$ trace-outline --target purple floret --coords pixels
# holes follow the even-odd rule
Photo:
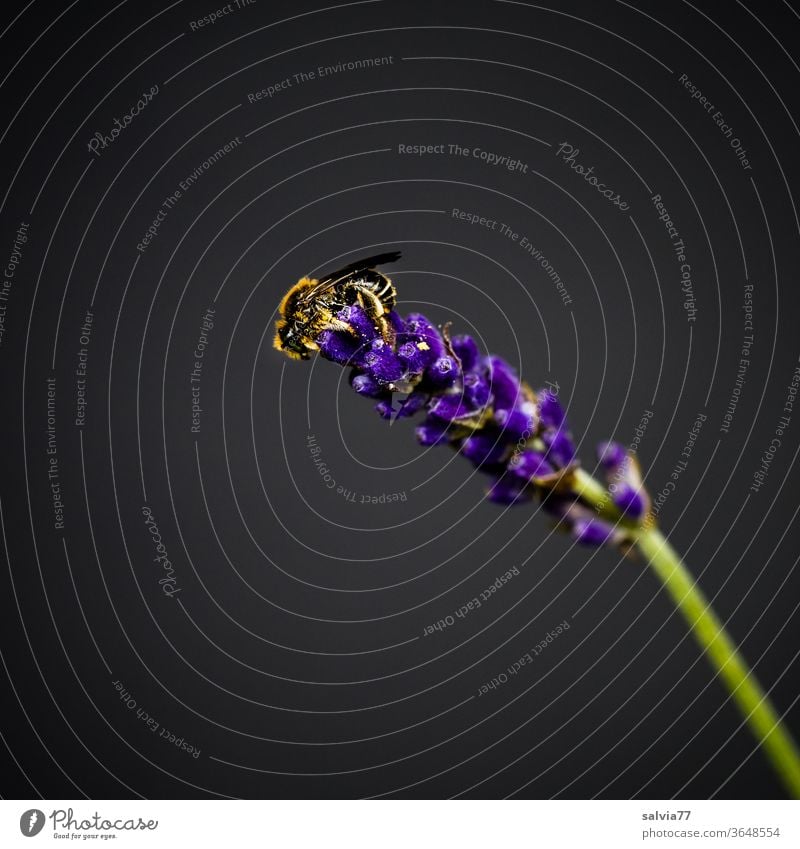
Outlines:
[[[604,545],[614,540],[615,530],[610,524],[598,519],[589,519],[579,518],[572,525],[571,533],[578,543],[592,546],[599,547]]]
[[[398,347],[397,351],[397,355],[407,370],[412,373],[421,375],[430,360],[429,350],[418,347],[422,343],[414,342],[407,342]]]
[[[490,374],[491,389],[493,397],[493,405],[496,410],[511,410],[524,400],[520,383],[513,369],[502,358],[494,356],[488,359]]]
[[[505,475],[497,480],[489,489],[487,493],[488,500],[501,504],[507,504],[509,505],[530,500],[533,496],[531,491],[527,487],[526,483],[518,478],[509,475]]]
[[[555,468],[545,459],[544,455],[537,451],[530,449],[514,455],[509,463],[508,469],[510,474],[528,481],[536,477],[542,478],[551,475],[555,472]]]
[[[480,355],[478,347],[476,343],[470,336],[464,335],[459,335],[452,338],[452,346],[455,353],[460,360],[464,372],[471,371],[476,367],[479,361]]]
[[[499,433],[489,431],[473,433],[462,442],[460,449],[462,455],[478,466],[496,466],[502,463],[509,453],[509,446],[503,442]]]
[[[342,365],[357,365],[365,352],[364,344],[355,336],[345,331],[324,330],[316,340],[322,355],[326,358]]]
[[[562,431],[542,433],[542,439],[548,449],[546,455],[548,459],[553,465],[563,468],[567,467],[575,458],[575,448],[573,443],[569,436]]]
[[[605,470],[612,471],[616,469],[624,463],[628,457],[624,447],[616,442],[608,441],[597,444],[597,455],[598,461]]]
[[[400,359],[383,339],[376,339],[371,344],[368,352],[364,355],[363,360],[364,367],[377,382],[385,385],[390,384],[401,379],[406,371]]]
[[[601,546],[606,544],[620,542],[622,535],[612,524],[596,517],[590,509],[576,500],[574,495],[547,496],[542,503],[543,508],[557,519],[558,526],[567,531],[578,543],[594,546]]]
[[[645,500],[641,492],[635,489],[627,484],[623,483],[617,487],[613,495],[613,501],[621,513],[625,514],[630,518],[639,519],[643,517],[647,508]]]
[[[447,353],[442,337],[437,328],[424,316],[414,312],[406,318],[402,339],[398,338],[400,343],[408,341],[425,343],[429,349],[429,362]]]
[[[391,419],[394,410],[392,405],[391,398],[387,399],[380,400],[375,406],[375,409],[382,418]]]
[[[420,444],[424,446],[429,446],[448,441],[448,433],[449,423],[429,417],[416,427],[416,435]]]
[[[378,334],[371,320],[362,308],[357,305],[345,306],[337,315],[337,318],[347,324],[358,336],[364,342],[370,342],[376,338]]]
[[[415,390],[405,398],[399,401],[400,407],[397,413],[398,417],[408,417],[413,415],[420,410],[424,408],[430,399],[430,395],[424,391]]]
[[[496,410],[494,414],[495,421],[512,441],[531,438],[536,429],[537,420],[535,406],[529,403],[525,403],[520,407],[509,410]]]
[[[373,398],[383,398],[387,393],[386,387],[381,384],[370,374],[355,372],[351,378],[351,387],[359,394]]]
[[[460,374],[456,360],[449,356],[444,356],[436,359],[429,367],[426,373],[429,383],[438,388],[447,388],[452,387]]]
[[[556,429],[560,428],[565,422],[565,415],[562,407],[556,395],[550,389],[545,389],[540,392],[539,397],[539,412],[543,426]]]
[[[390,311],[386,316],[387,319],[393,330],[396,335],[402,334],[406,329],[405,321],[394,311]]]
[[[433,396],[429,407],[429,411],[431,415],[444,421],[451,422],[459,419],[463,419],[467,418],[474,413],[474,409],[466,402],[465,397],[460,393],[457,392],[438,396]]]
[[[491,398],[491,386],[486,372],[472,372],[470,373],[465,373],[463,379],[463,390],[465,403],[473,409],[478,410],[484,408],[489,402]]]

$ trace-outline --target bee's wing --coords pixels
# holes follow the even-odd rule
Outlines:
[[[361,259],[352,263],[337,271],[327,275],[320,279],[320,282],[337,282],[345,277],[352,275],[354,276],[361,271],[372,270],[375,266],[395,262],[400,259],[401,255],[400,251],[395,251]]]
[[[322,294],[333,287],[336,281],[325,280],[327,281],[317,280],[314,286],[303,289],[298,297],[297,306],[306,305],[312,302]]]
[[[338,283],[351,276],[357,276],[361,272],[373,270],[375,266],[397,261],[401,256],[400,251],[395,251],[361,259],[319,279],[316,285],[304,291],[302,297],[303,302],[310,301],[332,288]]]

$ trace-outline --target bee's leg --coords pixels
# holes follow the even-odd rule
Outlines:
[[[347,332],[355,336],[355,332],[353,329],[348,323],[337,318],[331,318],[325,325],[326,329],[337,331]]]
[[[338,318],[335,313],[339,310],[327,307],[319,309],[313,323],[317,324],[320,329],[344,332],[354,335],[356,334],[352,327],[346,322]]]
[[[364,288],[359,290],[358,301],[370,319],[379,331],[385,342],[394,348],[396,335],[394,329],[388,320],[385,315],[385,306],[377,295],[369,289]]]

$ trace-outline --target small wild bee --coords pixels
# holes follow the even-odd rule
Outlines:
[[[376,270],[374,266],[397,261],[401,252],[391,252],[362,259],[319,279],[303,277],[294,284],[281,301],[273,346],[294,359],[307,359],[318,347],[316,340],[323,330],[332,330],[353,332],[349,325],[335,316],[345,306],[360,305],[387,342],[393,342],[393,331],[385,316],[396,304],[396,290],[389,278]]]

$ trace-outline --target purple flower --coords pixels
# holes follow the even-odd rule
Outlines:
[[[559,430],[554,432],[547,431],[542,434],[542,439],[548,450],[546,456],[550,459],[552,463],[558,467],[567,467],[575,458],[575,447],[570,437],[564,431]]]
[[[650,510],[650,501],[642,482],[640,468],[634,455],[628,452],[617,442],[602,442],[597,447],[598,461],[603,472],[613,503],[621,513],[630,519],[643,520]]]
[[[593,546],[601,546],[614,540],[615,530],[613,526],[597,518],[579,518],[573,522],[571,532],[574,538],[580,543]]]
[[[545,497],[542,504],[544,509],[556,518],[557,526],[566,531],[578,542],[585,545],[600,546],[607,544],[622,545],[625,541],[625,535],[624,530],[618,528],[606,521],[597,517],[591,509],[578,501],[574,495],[565,494]]]
[[[391,399],[385,399],[378,402],[375,406],[375,410],[385,419],[390,419],[394,411],[392,404]]]
[[[508,465],[509,473],[527,481],[546,478],[554,474],[556,470],[554,466],[550,464],[543,454],[532,449],[528,449],[512,457]]]
[[[363,357],[363,364],[368,374],[380,384],[388,386],[401,379],[406,372],[402,362],[389,345],[382,339],[376,339],[371,343],[369,351]]]
[[[440,332],[423,314],[413,313],[403,320],[394,311],[386,314],[386,321],[379,327],[358,303],[340,310],[330,328],[322,331],[315,341],[324,357],[352,368],[350,383],[355,392],[376,400],[375,410],[385,419],[425,414],[415,431],[422,446],[447,444],[492,478],[486,498],[505,505],[530,502],[535,496],[555,519],[557,527],[570,533],[575,540],[586,545],[626,545],[630,541],[627,528],[643,520],[650,510],[635,458],[613,441],[598,445],[598,459],[608,487],[609,502],[618,512],[619,522],[615,525],[583,501],[574,487],[574,471],[578,463],[562,406],[552,388],[535,393],[502,357],[482,355],[471,336],[461,335],[450,339],[446,328]]]
[[[536,429],[537,415],[535,405],[529,402],[524,402],[521,406],[510,410],[495,410],[494,417],[496,423],[501,427],[511,440],[527,439],[532,437]]]
[[[324,330],[316,340],[321,354],[326,358],[342,365],[356,365],[364,351],[364,343],[357,337],[345,331],[331,330]]]
[[[466,335],[461,335],[453,338],[452,343],[453,350],[460,361],[463,371],[472,371],[477,365],[480,356],[478,346],[472,338]]]
[[[515,408],[523,400],[521,385],[512,368],[503,360],[499,357],[493,356],[488,359],[492,395],[494,399],[493,404],[495,410],[509,411]]]
[[[397,352],[398,357],[409,372],[421,374],[430,360],[429,349],[426,342],[407,342],[398,347]]]
[[[550,428],[560,428],[565,422],[565,414],[557,397],[549,388],[541,391],[539,398],[539,413],[544,426]]]
[[[434,445],[448,441],[447,432],[449,427],[449,423],[430,417],[428,417],[423,423],[417,426],[416,431],[417,438],[421,445],[426,446]]]
[[[473,419],[478,411],[470,404],[461,392],[451,392],[448,394],[432,396],[429,408],[430,414],[435,417],[448,422],[454,422],[458,421],[465,422]]]
[[[625,460],[627,455],[623,446],[615,442],[608,441],[599,443],[597,447],[597,451],[598,461],[606,471],[612,471],[621,465]]]
[[[352,388],[358,393],[373,398],[382,398],[386,396],[387,392],[385,386],[379,383],[372,375],[365,373],[361,374],[354,371],[350,381]]]
[[[642,491],[638,491],[626,483],[624,483],[613,493],[612,498],[614,503],[622,514],[627,514],[630,518],[639,519],[643,517],[647,511],[648,505]]]
[[[485,373],[475,372],[465,373],[463,377],[463,390],[465,401],[471,408],[477,410],[487,406],[491,398],[491,388],[488,377]]]
[[[477,466],[497,466],[503,463],[509,452],[509,447],[501,438],[501,434],[488,429],[484,431],[479,431],[469,436],[461,443],[460,450],[462,455],[473,462]]]
[[[400,407],[397,413],[397,417],[408,417],[413,415],[420,410],[424,408],[430,398],[428,393],[414,389],[406,398],[399,401]]]
[[[427,351],[427,362],[431,362],[447,353],[442,337],[437,328],[423,315],[415,313],[409,315],[404,322],[404,329],[397,339],[401,342],[416,342],[422,351]]]
[[[533,496],[533,492],[518,478],[508,475],[504,475],[495,481],[491,486],[487,492],[487,498],[496,503],[509,505],[529,501]]]
[[[436,359],[430,366],[427,371],[427,376],[430,383],[436,387],[447,388],[453,386],[456,380],[460,375],[459,369],[456,360],[449,356],[444,356]]]
[[[338,320],[347,324],[356,335],[363,341],[370,341],[376,338],[378,334],[370,319],[363,309],[357,305],[351,305],[343,308],[336,316]]]

